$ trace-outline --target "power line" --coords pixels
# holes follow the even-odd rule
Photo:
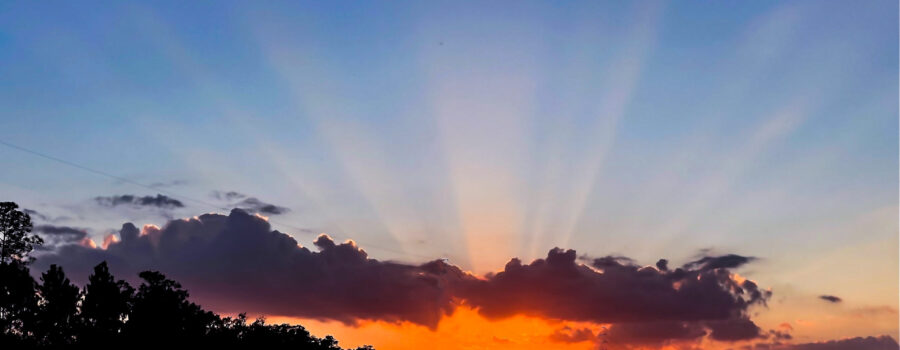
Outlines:
[[[203,200],[165,190],[109,173],[40,152],[16,145],[0,139],[0,144],[19,151],[66,165],[97,175],[113,179],[121,182],[151,190],[171,197],[210,207],[219,210],[229,211],[231,208],[225,207]],[[431,260],[432,257],[416,254],[371,244],[353,239],[355,242],[368,248],[372,248],[405,256]],[[300,234],[314,235],[315,233],[299,226],[273,220],[269,217],[269,222],[296,230]]]

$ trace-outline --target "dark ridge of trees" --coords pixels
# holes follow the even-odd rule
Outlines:
[[[245,314],[234,317],[222,317],[190,301],[188,292],[177,282],[169,279],[159,271],[144,271],[138,275],[143,281],[137,289],[111,275],[105,261],[97,265],[83,289],[72,284],[61,267],[53,265],[41,275],[39,284],[30,274],[28,253],[41,242],[40,238],[29,234],[32,226],[29,215],[20,211],[15,203],[3,202],[0,206],[0,349],[15,349],[104,348],[114,346],[129,348],[143,348],[151,346],[193,346],[234,348],[238,347],[257,348],[268,347],[319,350],[342,350],[332,335],[321,338],[311,335],[303,326],[284,324],[266,324],[262,318],[249,323]],[[372,346],[363,346],[355,350],[373,350]]]

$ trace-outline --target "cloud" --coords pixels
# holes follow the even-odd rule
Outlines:
[[[287,212],[290,210],[288,208],[275,205],[263,202],[253,197],[249,197],[237,203],[236,207],[247,211],[261,213],[259,214],[275,215],[282,214]]]
[[[612,325],[605,340],[615,344],[650,345],[659,345],[670,342],[689,341],[698,339],[708,334],[707,330],[697,323],[672,321],[657,321],[653,322],[624,323]]]
[[[668,260],[666,259],[659,259],[656,264],[657,269],[661,271],[668,271]]]
[[[556,248],[549,252],[547,257],[525,265],[518,259],[511,260],[501,272],[489,275],[483,280],[467,281],[460,295],[483,315],[489,318],[502,318],[518,314],[522,314],[554,319],[616,324],[610,330],[611,335],[636,341],[639,334],[652,341],[691,339],[703,336],[708,329],[713,339],[731,341],[759,337],[759,330],[748,317],[748,309],[754,304],[764,304],[770,293],[759,289],[753,281],[736,279],[727,269],[704,263],[693,264],[671,271],[635,265],[630,260],[619,257],[607,257],[594,259],[591,267],[576,263],[576,251]],[[656,331],[657,338],[645,336]]]
[[[593,331],[588,328],[580,328],[576,329],[568,326],[555,330],[550,336],[550,340],[560,343],[579,343],[585,341],[595,341],[597,338]]]
[[[750,318],[752,307],[765,305],[771,293],[728,271],[754,259],[735,255],[703,258],[673,269],[665,263],[644,267],[625,257],[606,257],[579,260],[574,250],[551,249],[546,257],[527,264],[512,258],[501,271],[477,277],[439,259],[418,266],[374,259],[352,241],[340,243],[323,234],[314,241],[314,249],[304,248],[288,235],[272,229],[266,220],[236,208],[229,215],[207,214],[188,219],[172,220],[162,227],[124,224],[117,236],[107,236],[102,246],[69,244],[39,257],[34,264],[36,274],[55,263],[64,267],[74,281],[84,282],[92,267],[105,259],[118,277],[135,280],[137,272],[148,269],[160,270],[187,287],[196,301],[220,313],[243,312],[281,316],[336,320],[352,324],[361,320],[406,321],[433,328],[460,304],[475,308],[483,316],[492,320],[521,315],[555,320],[609,325],[607,331],[599,333],[586,328],[560,328],[551,337],[558,342],[607,341],[616,344],[648,345],[712,340],[726,342],[760,339],[788,340],[788,333],[762,331]]]
[[[50,237],[67,241],[77,241],[82,239],[88,235],[85,229],[66,226],[42,225],[37,225],[33,227],[33,232],[38,234],[45,238]]]
[[[117,195],[111,196],[103,196],[95,197],[95,201],[102,206],[113,207],[124,205],[129,205],[135,207],[154,207],[167,209],[174,208],[180,208],[184,207],[183,202],[161,194],[154,196]]]
[[[26,208],[22,211],[35,219],[46,222],[57,222],[62,221],[70,219],[64,216],[55,217],[49,216],[51,215],[44,214],[35,210]]]
[[[760,328],[751,321],[748,316],[744,316],[730,319],[713,321],[706,323],[711,330],[710,337],[715,340],[724,341],[735,341],[752,339],[764,336],[761,332]]]
[[[229,202],[231,207],[242,209],[246,211],[268,215],[276,215],[283,214],[291,210],[288,208],[264,202],[254,197],[250,197],[241,193],[233,191],[213,191],[212,196],[217,199]]]
[[[35,225],[32,232],[41,237],[45,242],[35,249],[43,253],[50,252],[64,245],[77,243],[88,240],[88,233],[86,229],[66,226],[44,225]]]
[[[213,191],[212,196],[217,199],[229,201],[232,201],[248,197],[246,195],[233,191]]]
[[[784,331],[778,330],[769,330],[765,337],[777,341],[785,341],[790,340],[794,337],[787,331],[793,328]]]
[[[686,264],[685,268],[716,269],[726,268],[727,269],[736,268],[756,260],[758,258],[752,257],[748,257],[732,254],[721,256],[716,256],[712,257],[708,256]]]
[[[787,345],[779,347],[774,347],[774,349],[793,350],[897,350],[900,346],[895,339],[887,335],[883,335],[878,337],[860,337],[822,342]]]
[[[26,208],[22,211],[32,217],[45,221],[51,221],[51,218],[48,216],[38,212],[38,211]]]
[[[842,302],[842,299],[839,297],[831,295],[823,295],[819,296],[820,299],[833,303],[838,303]]]
[[[315,240],[316,252],[300,246],[287,234],[271,230],[267,221],[240,210],[233,210],[230,215],[208,214],[191,219],[171,221],[161,228],[146,226],[140,230],[132,224],[125,224],[119,232],[120,240],[107,242],[106,249],[69,245],[61,247],[57,253],[39,257],[35,263],[36,271],[44,270],[51,264],[62,265],[75,281],[84,281],[91,267],[104,260],[108,261],[112,270],[121,278],[134,278],[140,270],[157,269],[183,283],[200,303],[220,312],[237,312],[246,311],[265,314],[337,320],[350,323],[360,320],[408,321],[434,328],[445,312],[453,310],[452,298],[444,284],[451,279],[448,275],[466,276],[461,270],[438,261],[416,266],[380,261],[371,258],[352,242],[337,243],[324,234]]]

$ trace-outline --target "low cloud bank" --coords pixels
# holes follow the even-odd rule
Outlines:
[[[62,265],[75,281],[84,282],[92,267],[105,260],[119,278],[134,278],[140,270],[157,269],[185,285],[199,303],[219,312],[247,312],[273,315],[336,320],[351,324],[364,320],[407,322],[435,328],[442,317],[462,304],[476,308],[483,317],[499,319],[516,315],[527,315],[560,320],[612,324],[601,340],[622,344],[653,344],[710,339],[727,342],[771,338],[749,318],[752,306],[764,306],[771,293],[728,270],[752,262],[755,258],[732,255],[705,257],[673,269],[664,259],[652,267],[640,266],[624,257],[603,257],[579,261],[574,250],[551,249],[546,257],[527,264],[513,257],[502,271],[478,277],[438,259],[417,266],[373,259],[352,241],[340,243],[323,234],[314,241],[315,251],[301,246],[291,236],[272,229],[265,219],[236,208],[229,215],[207,214],[193,218],[170,221],[161,228],[149,225],[140,229],[127,222],[116,236],[107,237],[103,249],[91,244],[68,244],[38,257],[34,270],[43,271],[51,264]],[[602,336],[585,329],[567,329],[555,334],[557,341],[600,341]],[[45,227],[45,233],[77,234],[66,229]]]

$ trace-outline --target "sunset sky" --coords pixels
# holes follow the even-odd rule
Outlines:
[[[132,279],[140,269],[156,268],[182,282],[199,303],[217,312],[265,315],[271,320],[304,324],[317,335],[334,334],[345,346],[371,344],[380,349],[626,349],[737,348],[745,345],[778,343],[802,350],[805,343],[884,341],[884,335],[898,339],[898,94],[898,3],[879,1],[484,2],[6,2],[0,3],[0,197],[28,209],[47,245],[37,253],[36,267],[60,262],[79,284],[92,266],[106,258],[113,272]]]

